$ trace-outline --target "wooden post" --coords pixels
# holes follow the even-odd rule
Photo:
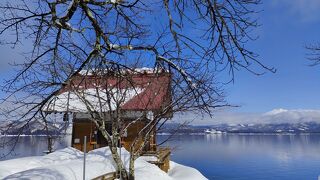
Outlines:
[[[121,150],[121,146],[122,148],[121,143],[121,136],[120,138],[120,150],[119,148],[120,159],[122,162]],[[120,169],[120,180],[122,180],[122,174]]]
[[[48,153],[52,153],[52,139],[50,135],[47,140],[48,140]]]
[[[84,157],[83,172],[83,180],[85,180],[85,173],[86,159],[86,150],[87,142],[87,138],[88,137],[84,136],[84,149],[83,147],[84,153]]]

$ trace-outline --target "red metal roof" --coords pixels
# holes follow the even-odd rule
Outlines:
[[[64,88],[60,90],[60,94],[65,92],[70,91],[77,89],[102,88],[102,89],[111,88],[127,89],[130,88],[138,88],[143,89],[143,91],[124,103],[121,107],[122,110],[144,111],[155,110],[160,110],[171,102],[171,98],[170,85],[171,77],[170,73],[166,72],[162,72],[160,73],[127,73],[121,77],[118,77],[114,75],[87,75],[79,74],[69,81],[68,85]]]

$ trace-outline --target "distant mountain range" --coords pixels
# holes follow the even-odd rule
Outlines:
[[[65,132],[65,127],[64,123],[56,123],[48,122],[48,132],[45,126],[44,122],[36,119],[34,119],[28,123],[24,122],[5,121],[1,122],[0,120],[0,135],[6,134],[7,135],[18,135],[16,134],[25,135],[48,135],[46,134],[53,135],[59,135]]]
[[[229,133],[292,133],[296,134],[303,133],[320,133],[320,123],[314,122],[306,122],[302,123],[280,123],[258,124],[223,124],[202,126],[188,125],[182,125],[175,123],[168,123],[157,133],[170,134],[176,133],[183,134],[202,134],[208,129],[215,129],[213,130]],[[46,135],[47,133],[43,122],[38,120],[33,120],[27,124],[23,123],[15,122],[10,122],[6,121],[4,122],[0,122],[0,135],[6,134],[9,135],[15,135],[19,134],[28,135]],[[48,123],[49,130],[48,131],[50,135],[58,135],[65,134],[66,128],[64,123]],[[9,131],[5,131],[9,125],[10,127]]]
[[[165,134],[167,133],[194,134],[204,133],[205,130],[210,129],[215,129],[213,130],[229,133],[293,133],[297,134],[302,133],[320,133],[320,123],[312,122],[306,122],[304,123],[296,123],[292,124],[288,123],[261,124],[221,124],[215,125],[201,126],[185,125],[179,128],[180,124],[171,123],[166,125],[160,132]]]

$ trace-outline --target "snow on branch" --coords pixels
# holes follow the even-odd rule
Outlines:
[[[193,89],[197,88],[197,84],[193,82],[191,78],[189,76],[184,69],[174,63],[170,60],[162,56],[158,55],[157,58],[158,59],[159,59],[165,62],[178,71],[184,78],[187,82],[190,87],[191,85],[192,90]]]

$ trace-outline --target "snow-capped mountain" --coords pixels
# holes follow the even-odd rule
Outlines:
[[[282,108],[278,108],[265,113],[221,113],[217,115],[212,119],[206,119],[202,120],[209,125],[200,125],[186,126],[178,131],[181,133],[199,133],[204,132],[205,129],[213,129],[224,132],[241,133],[320,133],[320,110],[312,110],[298,109],[290,110]],[[175,130],[164,130],[164,132],[172,132]],[[178,118],[183,122],[183,117]],[[202,122],[199,119],[198,122]]]
[[[282,109],[275,109],[273,110],[256,117],[257,118],[256,122],[264,123],[269,124],[281,124],[285,123],[292,124],[306,123],[311,122],[315,122],[320,123],[320,110],[312,110],[296,109],[292,110]]]
[[[285,113],[289,111],[286,109],[280,108],[278,109],[274,109],[268,112],[264,113],[264,115],[268,116],[272,115],[270,116],[275,115],[282,113]]]
[[[48,122],[48,132],[47,130],[44,122],[40,120],[35,119],[31,121],[27,123],[28,122],[22,122],[4,121],[0,122],[0,134],[5,134],[14,135],[18,134],[29,135],[45,135],[48,133],[52,135],[55,134],[60,134],[62,133],[64,129],[62,125],[63,124]]]
[[[187,125],[177,130],[178,125],[171,125],[164,127],[166,128],[161,131],[161,133],[175,133],[186,134],[203,133],[208,129],[215,129],[213,130],[229,133],[288,133],[292,134],[309,133],[320,133],[320,123],[312,122],[309,122],[305,123],[297,123],[291,124],[287,123],[265,124],[221,124],[205,126],[197,126]]]

